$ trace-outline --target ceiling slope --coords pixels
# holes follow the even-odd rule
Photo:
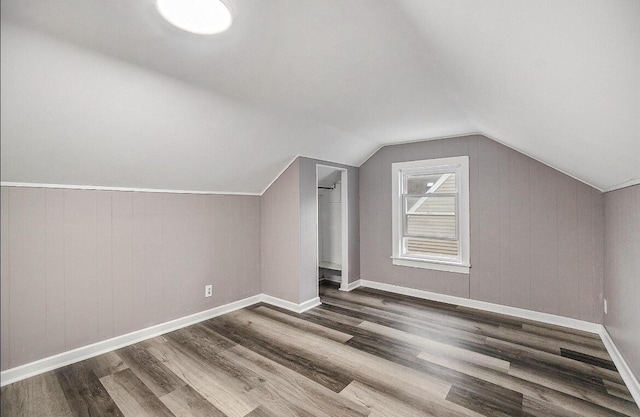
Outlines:
[[[512,2],[501,1],[365,0],[342,1],[274,0],[267,2],[229,0],[236,18],[229,32],[206,38],[183,33],[164,22],[155,12],[153,1],[2,0],[2,181],[14,181],[231,192],[260,193],[296,154],[358,166],[380,145],[480,131],[603,190],[639,178],[640,69],[639,2],[633,0]]]
[[[621,185],[640,182],[640,2],[633,0],[592,0],[587,2],[578,0],[509,1],[497,0],[399,0],[403,10],[421,34],[426,49],[432,53],[449,76],[451,86],[481,132],[603,190]]]

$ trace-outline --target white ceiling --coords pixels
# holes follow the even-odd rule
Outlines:
[[[296,154],[358,166],[380,145],[479,131],[603,190],[640,179],[640,2],[636,0],[548,0],[544,1],[476,0],[273,0],[267,1],[229,0],[236,18],[229,32],[202,37],[177,31],[158,17],[152,0],[1,0],[2,111],[2,181],[234,192],[261,193]]]

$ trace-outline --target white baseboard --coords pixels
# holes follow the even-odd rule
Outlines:
[[[637,378],[633,373],[613,341],[605,326],[601,326],[600,336],[609,354],[636,403],[640,405],[640,383]]]
[[[319,296],[314,298],[299,304],[298,304],[285,300],[265,294],[261,294],[261,301],[296,313],[301,313],[309,309],[317,306],[321,304]]]
[[[298,313],[308,310],[321,304],[319,297],[297,304],[264,294],[260,294],[177,319],[85,346],[51,356],[0,372],[0,387],[20,380],[46,372],[105,353],[131,345],[138,342],[164,334],[224,314],[244,308],[260,302],[266,303]]]
[[[320,297],[316,297],[300,304],[297,312],[300,313],[304,312],[310,309],[318,306],[321,305]]]
[[[536,321],[575,329],[593,333],[599,334],[603,325],[585,321],[561,316],[502,305],[460,297],[441,294],[373,281],[361,280],[362,286],[414,297],[461,306],[502,314],[514,317]]]
[[[108,352],[194,324],[224,314],[253,305],[261,301],[262,294],[257,295],[197,313],[109,339],[61,353],[0,372],[0,385],[2,386],[64,366]]]
[[[348,292],[352,290],[361,286],[363,281],[359,279],[353,282],[349,283],[345,289],[342,285],[339,289],[339,290]]]

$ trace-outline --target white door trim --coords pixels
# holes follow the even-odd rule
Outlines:
[[[341,283],[340,290],[347,291],[349,280],[349,236],[348,232],[349,228],[349,221],[348,214],[349,210],[348,203],[348,169],[325,164],[316,163],[316,253],[316,282],[319,282],[319,255],[320,251],[319,236],[319,202],[317,188],[319,186],[318,177],[318,167],[323,167],[333,169],[341,172],[341,242],[342,260]],[[318,291],[319,296],[319,287],[316,283]]]

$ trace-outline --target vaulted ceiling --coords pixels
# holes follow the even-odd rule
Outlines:
[[[175,30],[156,13],[153,0],[2,0],[1,69],[1,107],[2,181],[254,193],[261,193],[296,154],[358,166],[381,145],[480,132],[603,190],[640,180],[640,3],[636,0],[568,0],[520,1],[498,0],[272,0],[266,1],[228,0],[235,17],[231,30],[218,35],[198,36]]]

